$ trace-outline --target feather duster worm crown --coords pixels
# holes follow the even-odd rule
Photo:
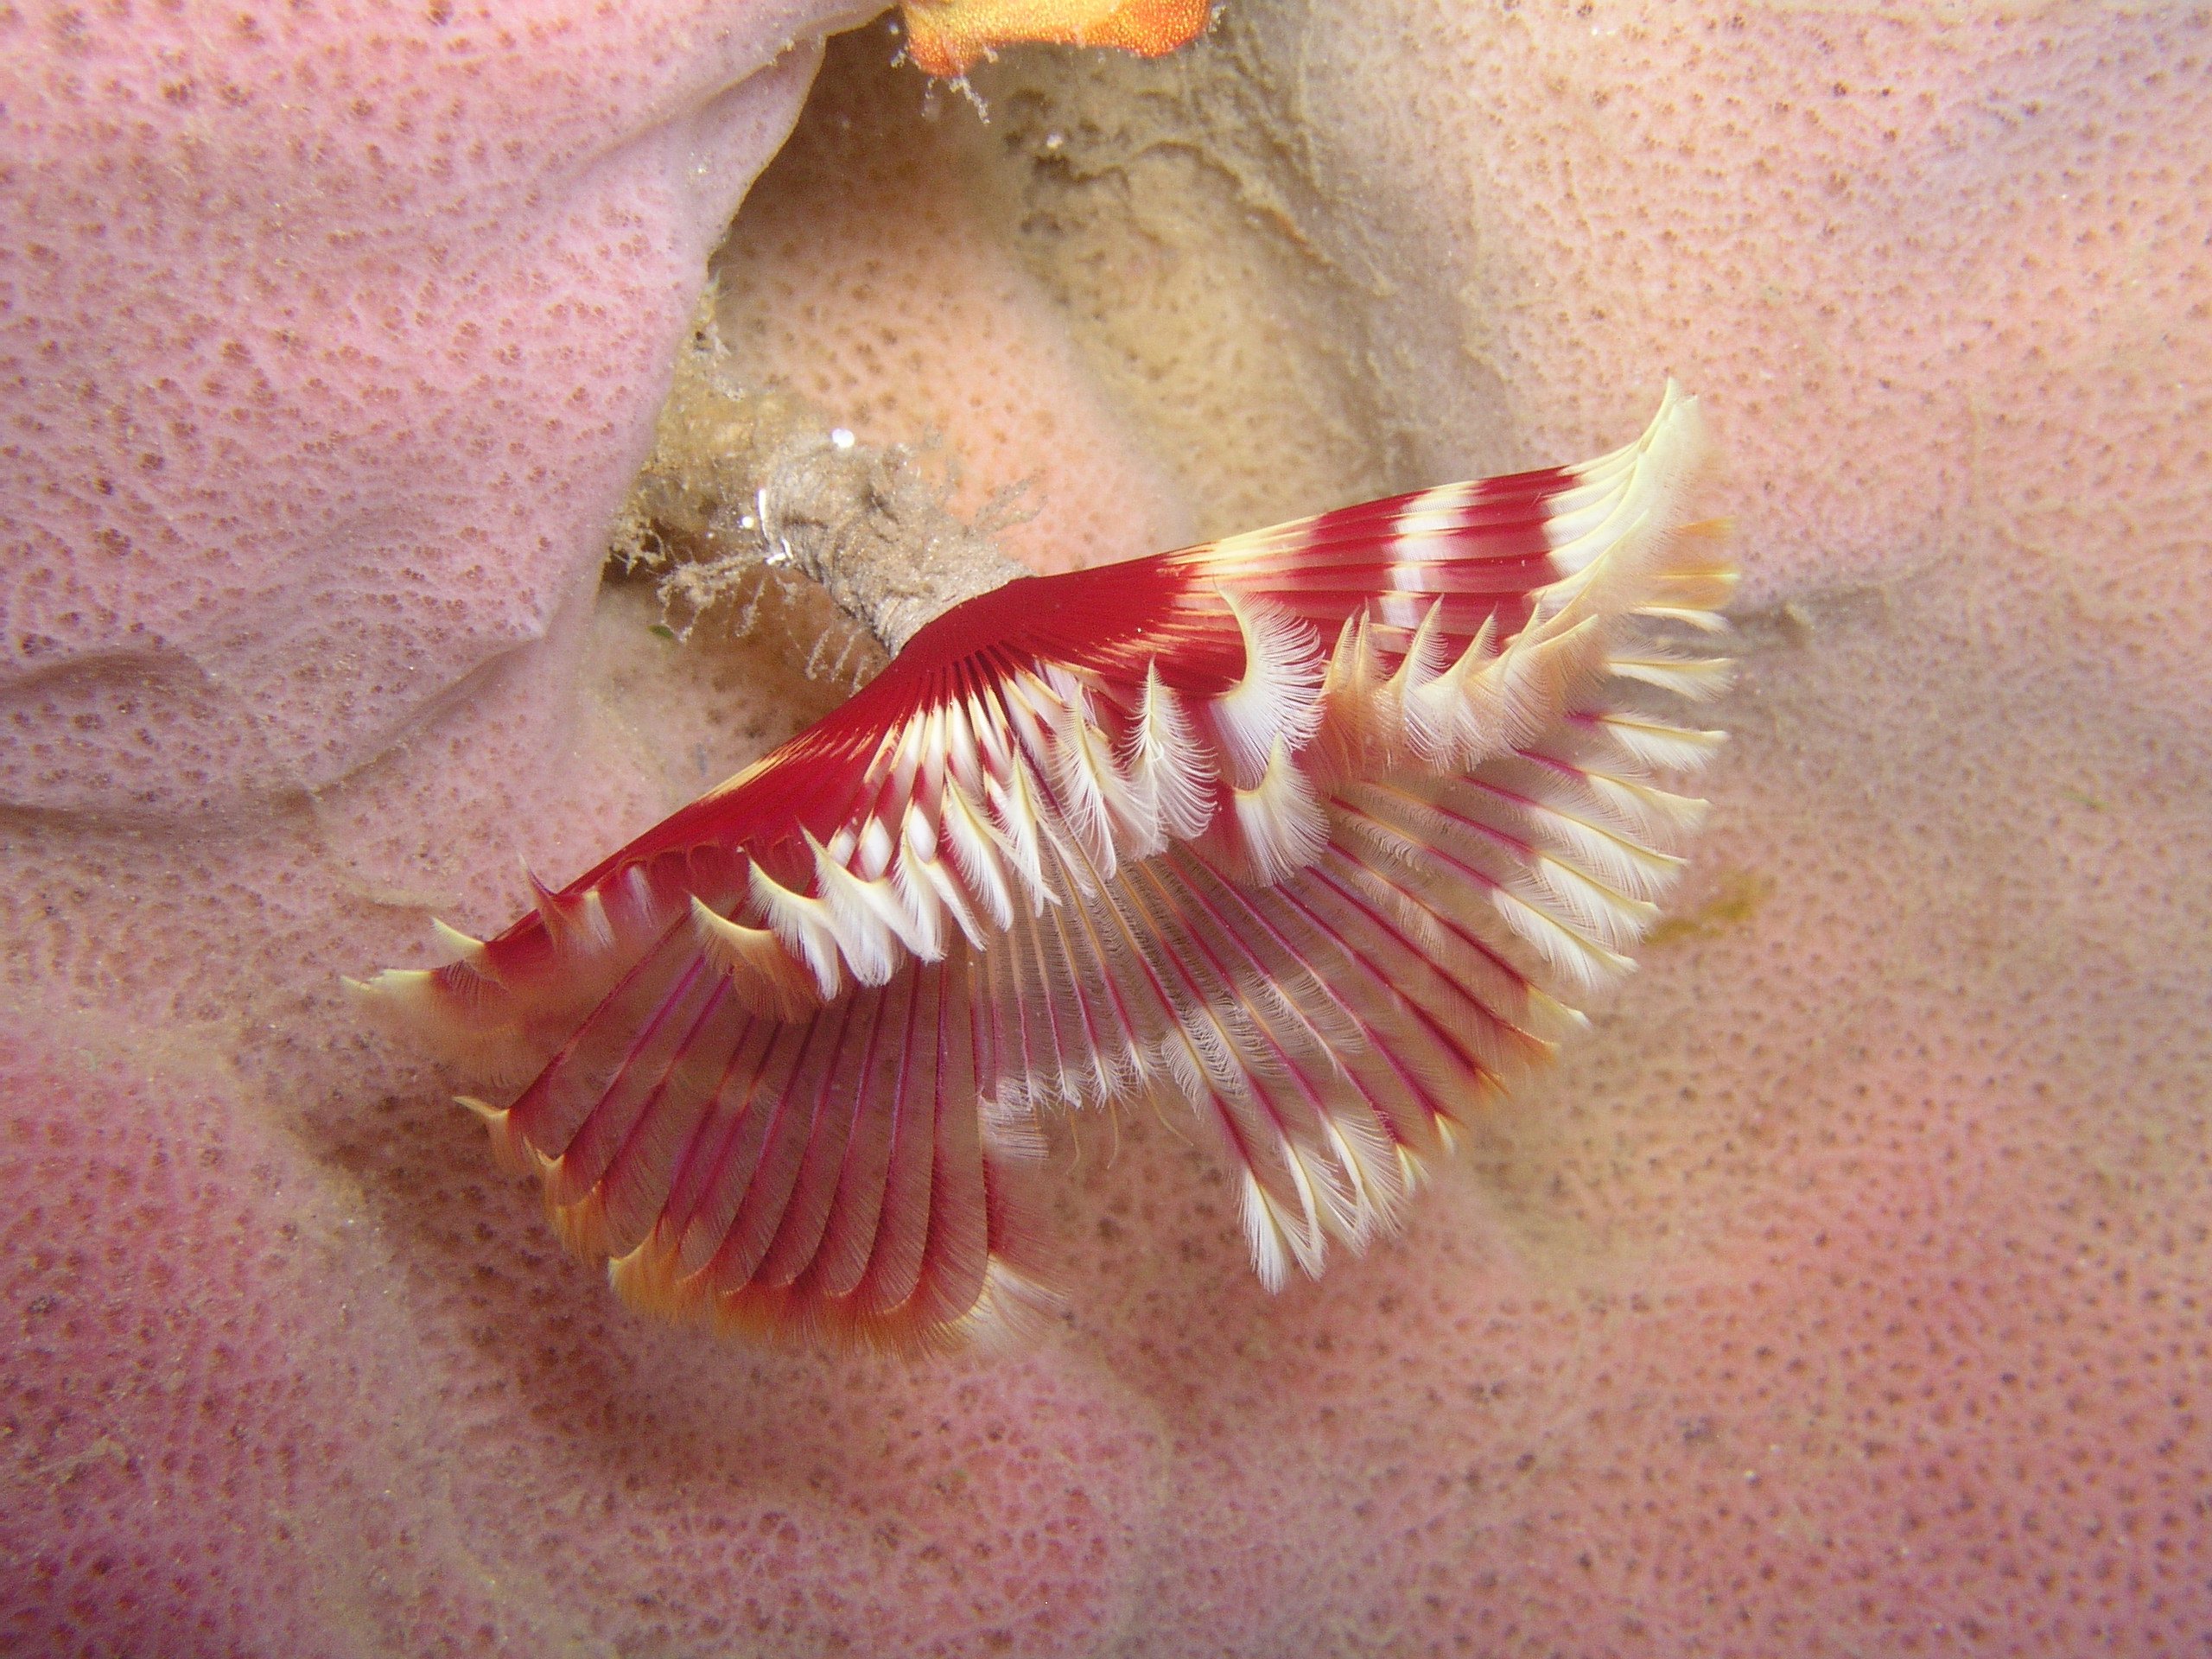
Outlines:
[[[1668,788],[1720,742],[1673,712],[1722,688],[1727,666],[1708,646],[1733,583],[1718,524],[1685,522],[1684,494],[1707,450],[1694,401],[1674,389],[1637,441],[1596,461],[1429,490],[1109,568],[1007,582],[920,626],[881,677],[825,719],[598,865],[488,942],[442,929],[453,960],[369,981],[365,995],[525,1086],[505,1106],[472,1100],[503,1154],[540,1173],[559,1229],[634,1301],[783,1337],[943,1347],[1005,1330],[1046,1303],[1013,1181],[1040,1147],[1035,1114],[1161,1095],[1187,1102],[1233,1170],[1253,1262],[1269,1287],[1387,1230],[1452,1124],[1548,1053],[1649,925],[1703,805]]]

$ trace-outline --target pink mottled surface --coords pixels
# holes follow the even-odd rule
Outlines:
[[[161,813],[326,785],[376,758],[435,699],[545,636],[582,601],[579,556],[630,480],[709,250],[804,97],[828,4],[774,0],[735,10],[682,0],[607,10],[559,3],[513,11],[439,1],[423,7],[165,7],[101,16],[45,3],[0,14],[7,161],[0,358],[7,451],[6,632],[0,639],[0,791],[26,807]]]
[[[1071,1320],[1014,1360],[936,1368],[766,1356],[629,1319],[557,1247],[428,1069],[351,1020],[334,976],[419,956],[425,906],[481,927],[515,904],[514,850],[566,874],[771,739],[804,705],[762,651],[675,656],[590,575],[722,217],[793,116],[821,20],[762,5],[548,12],[513,38],[461,7],[289,12],[0,12],[0,306],[1,719],[0,1649],[32,1653],[2204,1654],[2212,1628],[2212,32],[2203,14],[2061,8],[1981,21],[1717,8],[1248,4],[1217,37],[1262,112],[1192,92],[1198,58],[1122,73],[1142,100],[1205,117],[1116,152],[1103,118],[1007,85],[975,154],[887,118],[854,64],[728,260],[732,334],[861,420],[938,427],[985,487],[1034,472],[1090,554],[1343,492],[1582,454],[1634,430],[1669,368],[1705,395],[1742,508],[1748,666],[1687,917],[1546,1087],[1495,1117],[1396,1241],[1272,1301],[1252,1281],[1215,1174],[1156,1122],[1090,1132],[1063,1201]],[[1133,204],[1111,235],[1069,184]],[[1243,262],[1255,225],[1304,263]]]

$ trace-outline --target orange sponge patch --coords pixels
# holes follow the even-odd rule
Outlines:
[[[1165,55],[1204,33],[1210,17],[1209,0],[905,0],[902,9],[909,39],[908,56],[928,74],[957,79],[978,60],[989,57],[999,46],[1029,41],[1121,48],[1147,57]]]

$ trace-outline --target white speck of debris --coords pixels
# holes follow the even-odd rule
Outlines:
[[[1065,143],[1065,135],[1058,131],[1053,131],[1047,134],[1043,141],[1043,148],[1048,151],[1056,151],[1062,148]]]
[[[855,442],[855,435],[849,429],[842,427],[831,429],[829,439],[833,446],[841,451],[852,449]]]

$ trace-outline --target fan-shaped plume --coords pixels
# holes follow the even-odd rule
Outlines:
[[[1452,1125],[1547,1053],[1649,926],[1701,805],[1666,786],[1719,742],[1669,709],[1717,692],[1726,670],[1709,647],[1733,582],[1716,524],[1686,523],[1682,500],[1705,450],[1694,403],[1673,389],[1640,439],[1596,462],[1431,490],[1117,566],[1008,583],[925,626],[881,676],[833,715],[559,891],[488,943],[447,932],[444,967],[382,973],[362,989],[525,1086],[504,1108],[472,1101],[509,1158],[541,1173],[560,1229],[633,1300],[783,1336],[942,1347],[1006,1329],[1046,1304],[1010,1184],[1039,1145],[1033,1115],[1160,1094],[1188,1103],[1232,1165],[1255,1265],[1270,1287],[1387,1228]]]

